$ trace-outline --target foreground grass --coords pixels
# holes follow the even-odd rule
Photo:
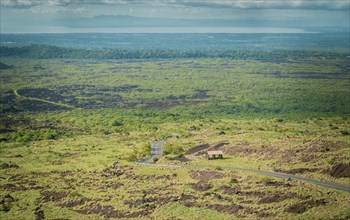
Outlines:
[[[285,172],[349,185],[349,178],[343,173],[335,175],[332,169],[336,166],[346,167],[350,164],[349,145],[349,76],[347,60],[339,57],[325,59],[291,60],[282,62],[252,61],[220,59],[193,59],[152,61],[136,60],[125,62],[86,60],[40,60],[5,58],[1,61],[12,67],[1,71],[0,77],[3,83],[1,88],[0,159],[0,219],[60,219],[95,219],[118,218],[151,219],[250,219],[259,218],[282,219],[349,219],[349,194],[303,182],[274,179],[244,172],[224,170],[220,167],[227,166]],[[147,156],[150,144],[156,140],[165,140],[164,155],[157,163],[208,165],[217,169],[208,170],[167,167],[150,167],[138,165],[133,161]],[[203,153],[209,149],[218,149],[224,152],[224,160],[207,161]]]
[[[277,167],[287,170],[297,167],[327,169],[333,165],[315,158],[305,163],[298,161],[300,151],[294,155],[292,159],[285,158],[284,151],[290,151],[312,137],[318,136],[317,141],[342,140],[342,134],[334,131],[333,135],[323,139],[325,130],[315,126],[312,121],[302,128],[309,128],[309,134],[300,136],[298,124],[291,122],[276,122],[290,135],[288,140],[282,139],[287,135],[278,131],[263,131],[254,128],[261,123],[274,123],[258,120],[238,120],[226,119],[202,123],[198,129],[192,130],[193,124],[197,125],[198,121],[185,124],[167,123],[159,125],[158,133],[130,131],[128,135],[122,133],[83,135],[52,140],[34,141],[21,145],[1,144],[2,163],[15,164],[19,167],[1,169],[0,183],[3,190],[1,195],[3,199],[9,194],[14,201],[4,203],[5,211],[0,212],[2,219],[17,219],[26,216],[34,218],[42,213],[48,218],[98,219],[111,218],[148,218],[167,219],[171,218],[190,219],[210,219],[255,218],[293,218],[298,219],[321,218],[330,218],[345,219],[349,214],[349,194],[303,182],[280,180],[243,172],[220,170],[220,166],[230,166],[272,170]],[[139,148],[138,143],[151,141],[150,137],[155,134],[161,137],[175,130],[179,131],[178,137],[167,140],[167,145],[182,147],[186,157],[192,160],[186,163],[208,165],[219,168],[215,171],[203,170],[194,170],[182,168],[140,166],[125,160],[134,148]],[[186,150],[204,143],[211,145],[224,142],[225,160],[210,161],[194,154],[186,154]],[[344,156],[345,150],[336,145],[335,148],[323,153],[324,157],[339,162],[348,162],[348,156]],[[335,179],[328,174],[317,171],[310,171],[299,175],[312,175],[317,178],[347,183],[346,177]],[[275,151],[273,156],[253,151],[241,151],[242,143],[252,149],[268,149],[272,147]],[[170,159],[179,155],[169,154],[158,163],[181,163]],[[218,135],[222,126],[226,126],[225,134]],[[304,152],[310,152],[306,143]],[[348,144],[345,137],[343,141]],[[234,124],[234,129],[229,126]],[[274,146],[278,145],[278,151]]]

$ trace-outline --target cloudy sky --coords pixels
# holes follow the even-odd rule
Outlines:
[[[1,33],[65,33],[88,32],[241,32],[297,32],[327,30],[349,30],[349,0],[215,0],[0,0],[1,8]]]

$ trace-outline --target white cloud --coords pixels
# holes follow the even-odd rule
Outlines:
[[[266,0],[169,0],[169,4],[170,3],[177,5],[183,5],[195,7],[228,7],[242,9],[308,9],[312,10],[314,9],[319,10],[317,9],[324,10],[349,10],[349,0],[332,0],[334,1],[326,0]]]
[[[2,5],[6,7],[24,8],[29,8],[38,5],[42,4],[42,1],[38,0],[1,0],[0,5]]]
[[[349,0],[1,0],[0,4],[6,7],[19,8],[29,8],[40,5],[57,6],[65,6],[74,5],[78,6],[95,5],[122,5],[135,4],[158,5],[186,6],[191,7],[210,7],[208,8],[226,7],[242,9],[303,9],[336,10],[349,10]]]
[[[132,0],[0,0],[0,3],[2,6],[14,8],[29,8],[34,7],[39,5],[50,6],[66,6],[73,5],[82,6],[90,4],[93,5],[125,5],[129,3],[139,2],[140,1]]]
[[[74,8],[70,7],[66,7],[58,5],[55,5],[55,7],[51,6],[43,5],[40,5],[32,7],[29,9],[31,13],[36,14],[71,14],[73,15],[84,14],[90,11],[85,8],[86,7],[76,7]]]

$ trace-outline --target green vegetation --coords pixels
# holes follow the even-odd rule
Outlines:
[[[147,50],[127,51],[94,51],[41,46],[35,46],[20,48],[1,48],[0,129],[0,219],[46,218],[79,219],[127,218],[164,219],[232,219],[238,218],[307,219],[347,219],[350,215],[349,206],[350,194],[298,181],[287,181],[265,177],[245,172],[226,170],[225,166],[259,169],[287,173],[345,184],[349,184],[348,168],[350,163],[349,140],[350,114],[350,66],[346,55],[340,54],[290,51],[258,52],[247,51],[195,52]],[[151,145],[156,140],[165,140],[162,157],[154,160],[156,167],[139,165],[134,162],[148,157]],[[224,160],[206,160],[205,153],[209,148],[224,151]],[[160,165],[179,164],[184,163],[195,166],[208,165],[212,170]]]
[[[1,57],[18,57],[25,58],[48,59],[109,59],[171,59],[206,58],[225,58],[243,60],[259,60],[280,62],[281,61],[286,61],[289,59],[301,59],[310,58],[310,57],[319,59],[332,58],[342,58],[348,54],[344,53],[322,51],[324,52],[320,53],[319,51],[283,50],[276,49],[272,51],[256,50],[178,50],[144,49],[112,49],[92,50],[68,48],[46,45],[30,45],[32,46],[18,47],[0,47]]]

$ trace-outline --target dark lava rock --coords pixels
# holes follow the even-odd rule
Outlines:
[[[350,177],[350,164],[346,164],[340,163],[341,164],[337,164],[333,166],[330,170],[330,175],[337,178],[346,177]]]

